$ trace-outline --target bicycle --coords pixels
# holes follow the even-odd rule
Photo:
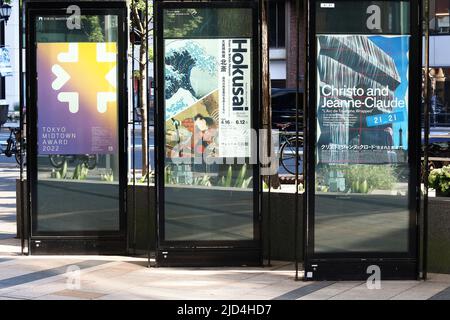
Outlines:
[[[292,123],[279,123],[275,126],[281,130],[280,139],[281,141],[279,149],[280,161],[281,166],[290,174],[295,175],[296,167],[298,167],[298,173],[301,174],[302,173],[303,153],[303,132],[299,132],[298,137],[295,132],[287,131],[288,128],[291,127]],[[297,147],[297,140],[298,142],[298,150],[299,152],[297,166],[295,163]]]
[[[9,138],[7,139],[6,144],[6,148],[4,151],[5,156],[8,157],[12,157],[14,154],[17,164],[21,165],[22,163],[22,159],[26,159],[26,146],[25,142],[21,137],[21,133],[19,128],[9,128],[10,132]],[[26,161],[24,161],[22,165],[26,165]]]
[[[97,164],[97,159],[96,155],[87,154],[77,155],[67,155],[51,154],[50,156],[49,154],[49,159],[52,166],[58,169],[63,167],[63,166],[66,161],[70,163],[77,161],[84,164],[89,170],[92,170],[96,168]]]

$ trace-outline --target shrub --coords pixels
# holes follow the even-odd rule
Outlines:
[[[448,195],[450,194],[450,165],[437,169],[433,169],[430,173],[429,178],[429,186],[437,191],[442,193]]]

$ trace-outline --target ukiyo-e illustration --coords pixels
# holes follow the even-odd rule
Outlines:
[[[165,41],[165,79],[166,83],[165,96],[166,111],[165,116],[167,150],[167,157],[185,157],[202,156],[211,157],[248,156],[250,139],[250,71],[249,65],[250,59],[250,39],[176,39]]]

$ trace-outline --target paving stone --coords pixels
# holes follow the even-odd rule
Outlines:
[[[9,297],[13,297],[19,299],[31,299],[50,294],[67,288],[65,281],[63,283],[59,282],[49,283],[47,284],[30,287],[24,289],[11,291],[6,294]]]
[[[353,288],[361,285],[361,282],[338,282],[325,287],[320,289],[316,291],[301,297],[299,300],[325,300],[330,299],[337,295],[349,290]]]
[[[90,291],[76,290],[66,290],[68,289],[59,291],[53,293],[53,295],[60,296],[71,297],[85,299],[97,299],[105,295],[104,293],[94,292]]]
[[[0,300],[20,300],[22,299],[10,297],[6,296],[0,296]]]
[[[426,281],[420,283],[416,286],[405,291],[391,298],[394,300],[425,300],[429,299],[438,294],[450,286],[448,283],[442,283],[430,282]]]
[[[333,300],[384,300],[389,299],[416,286],[421,282],[417,281],[406,281],[402,282],[394,281],[383,281],[381,289],[368,289],[365,283],[346,291],[331,298]]]

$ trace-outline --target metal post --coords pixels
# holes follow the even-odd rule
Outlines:
[[[31,244],[32,222],[32,203],[31,194],[32,186],[31,181],[34,173],[29,170],[30,163],[28,160],[26,175],[27,196],[26,198],[27,224],[23,226],[26,227],[27,243],[27,255],[31,255]],[[29,81],[31,81],[29,75],[30,70],[28,70],[31,64],[27,63],[24,77],[25,81],[24,92],[25,101],[24,108],[21,112],[25,111],[26,115],[25,122],[25,135],[28,141],[32,138],[30,124],[31,120],[31,111],[29,110],[29,106],[27,106],[30,95],[29,89],[31,84]],[[31,43],[31,35],[27,32],[30,28],[28,19],[29,17],[26,12],[22,12],[22,18],[25,20],[25,24],[22,24],[22,28],[25,28],[25,35],[22,35],[23,47],[28,53],[27,46],[36,45],[33,43]],[[27,143],[27,155],[31,157],[31,152],[32,148],[30,143]],[[27,62],[29,62],[29,58],[27,53],[26,58]],[[22,3],[25,4],[25,0],[22,0]]]
[[[132,193],[133,195],[133,205],[132,203],[133,211],[133,249],[134,255],[136,252],[136,223],[137,225],[136,218],[137,214],[136,209],[136,178],[135,147],[135,123],[136,121],[135,116],[135,112],[136,104],[135,106],[134,87],[134,74],[135,56],[134,52],[135,50],[134,27],[134,18],[131,18],[131,31],[133,35],[133,39],[131,49],[131,55],[132,61],[131,72],[132,86],[131,90],[132,108],[132,166],[132,175],[133,183],[132,181],[133,189]],[[131,6],[134,7],[134,0],[132,0]]]
[[[159,184],[158,171],[161,170],[158,163],[160,160],[158,155],[159,151],[157,146],[159,138],[158,128],[156,128],[159,123],[158,104],[160,103],[158,99],[158,89],[156,85],[155,86],[153,95],[154,100],[153,117],[154,129],[153,133],[155,138],[154,141],[155,172],[154,179],[154,204],[153,208],[154,210],[155,242],[155,266],[158,266],[159,233],[159,198],[158,192]],[[159,28],[157,19],[158,19],[157,9],[154,6],[158,4],[158,0],[153,1],[153,43],[155,43],[158,33],[156,28]],[[156,83],[158,73],[154,62],[153,67],[153,81]],[[160,61],[156,61],[158,56],[158,52],[154,49],[154,60],[156,64]]]
[[[303,229],[303,261],[304,265],[306,264],[307,248],[308,235],[307,230],[308,226],[307,203],[308,199],[306,191],[308,187],[308,183],[307,179],[308,175],[308,161],[305,161],[305,156],[308,152],[308,143],[307,138],[310,135],[305,134],[305,130],[307,130],[308,126],[308,105],[309,85],[308,83],[309,67],[308,63],[309,59],[309,16],[310,4],[308,0],[304,1],[303,26],[304,24],[304,46],[306,55],[306,59],[304,60],[305,66],[304,78],[303,105],[303,155],[304,153],[303,162],[303,191]]]
[[[430,3],[429,0],[424,0],[424,20],[425,24],[424,29],[425,41],[424,52],[425,56],[424,79],[423,77],[424,84],[423,88],[424,92],[423,94],[424,98],[424,157],[423,168],[424,172],[423,176],[424,182],[424,197],[423,220],[423,257],[422,276],[425,281],[427,279],[428,265],[428,187],[429,185],[428,180],[429,174],[428,159],[430,126],[429,119],[429,87],[430,83],[429,78],[429,12]]]
[[[296,117],[295,122],[296,140],[295,173],[295,199],[294,222],[294,243],[295,273],[295,281],[299,281],[298,272],[299,274],[298,247],[298,203],[299,193],[298,188],[299,170],[298,166],[299,158],[299,128],[298,124],[299,114],[299,86],[300,88],[299,79],[300,42],[299,40],[300,30],[300,13],[299,0],[296,0],[296,40],[297,44],[296,51],[296,92]]]
[[[268,221],[267,226],[268,248],[267,255],[267,266],[271,268],[271,250],[272,246],[271,231],[272,212],[271,201],[271,185],[272,181],[270,172],[269,171],[268,180],[267,207],[267,212],[268,216],[267,217]],[[268,16],[269,4],[269,0],[264,0],[266,1],[261,2],[262,7],[263,7],[261,11],[264,16],[264,21],[266,21],[266,32],[264,33],[266,37],[265,41],[266,45],[265,49],[266,51],[265,53],[268,58],[270,52],[268,40],[269,32]],[[268,127],[266,140],[267,144],[267,153],[270,158],[271,155],[271,145],[272,147],[271,140],[272,139],[271,132],[271,123],[267,123]],[[268,73],[263,76],[267,76],[270,74]],[[261,59],[262,64],[264,59]],[[269,58],[267,60],[270,64]],[[261,81],[262,84],[265,81]],[[268,82],[271,80],[269,78]],[[263,70],[263,68],[260,69]]]
[[[23,67],[23,1],[19,0],[19,67],[19,104],[20,108],[19,113],[20,139],[19,143],[25,141],[26,135],[24,131],[24,102]],[[28,197],[24,197],[24,192],[23,188],[24,180],[23,174],[24,172],[23,168],[24,162],[24,146],[22,143],[20,146],[21,157],[19,181],[20,205],[21,224],[20,228],[21,232],[21,254],[24,255],[25,239],[25,208],[24,204],[25,198],[28,199]]]
[[[149,109],[150,103],[149,90],[151,93],[151,86],[148,82],[149,72],[148,73],[149,67],[149,53],[148,55],[149,47],[149,17],[148,19],[149,14],[149,10],[148,1],[146,1],[145,26],[145,35],[147,52],[146,65],[146,86],[147,90],[146,97],[147,101],[146,105],[147,111],[146,109],[147,119],[147,138],[146,140],[148,145],[150,140],[149,119]],[[147,208],[150,208],[151,199],[150,198],[150,149],[147,145],[146,151],[147,149],[147,177],[146,181],[147,199],[148,200],[147,204]],[[148,267],[152,266],[151,265],[150,246],[150,241],[148,241],[147,254],[148,263]],[[150,218],[147,224],[148,235],[150,233]]]

